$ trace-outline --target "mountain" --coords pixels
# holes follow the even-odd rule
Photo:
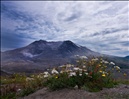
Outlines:
[[[56,66],[62,65],[67,63],[71,63],[75,64],[78,57],[83,57],[87,58],[103,56],[105,58],[115,62],[115,61],[119,64],[123,63],[122,64],[121,66],[128,67],[127,61],[129,60],[121,57],[118,57],[101,54],[93,51],[83,46],[78,45],[69,40],[65,41],[52,42],[48,42],[44,40],[38,40],[40,41],[36,41],[24,47],[16,49],[3,52],[1,52],[1,65],[2,69],[11,72],[24,72],[28,73],[39,72],[43,71],[48,68],[50,68]],[[117,61],[118,60],[120,61]]]

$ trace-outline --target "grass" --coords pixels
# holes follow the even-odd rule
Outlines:
[[[122,84],[129,85],[129,79],[117,79],[116,82],[120,84]]]
[[[1,87],[0,85],[1,93],[1,98],[4,99],[16,99],[18,97],[29,95],[29,94],[34,92],[39,89],[43,87],[43,82],[42,84],[43,78],[39,78],[38,79],[39,75],[30,75],[34,77],[32,78],[33,77],[28,77],[24,74],[15,74],[11,76],[1,76]]]
[[[115,93],[111,94],[105,93],[103,96],[104,99],[129,99],[129,94],[121,93],[123,94],[117,93],[118,94]]]

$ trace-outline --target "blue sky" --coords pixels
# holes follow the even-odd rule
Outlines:
[[[85,46],[90,49],[94,51],[106,54],[120,56],[124,56],[129,55],[129,27],[128,23],[129,15],[129,8],[128,1],[2,1],[1,4],[1,43],[2,45],[1,50],[3,51],[17,48],[25,46],[32,42],[36,40],[40,40],[41,39],[49,41],[57,41],[70,40],[80,45]]]

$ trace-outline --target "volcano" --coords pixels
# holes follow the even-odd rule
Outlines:
[[[103,57],[110,60],[116,62],[119,66],[119,63],[122,67],[123,68],[129,68],[129,59],[127,58],[112,56],[102,54],[91,50],[86,47],[76,44],[69,40],[65,41],[59,41],[55,42],[53,41],[49,42],[44,40],[38,40],[40,41],[35,41],[28,45],[24,47],[16,49],[3,52],[1,52],[1,69],[4,70],[14,73],[15,72],[24,72],[28,73],[41,72],[48,68],[53,68],[51,67],[59,66],[68,63],[76,64],[75,63],[78,57],[79,58],[84,57],[88,59],[88,58],[95,57]]]

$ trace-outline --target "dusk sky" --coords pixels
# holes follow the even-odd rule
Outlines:
[[[9,50],[25,46],[31,43],[36,40],[41,40],[39,39],[50,41],[59,41],[70,40],[77,44],[84,46],[94,51],[106,54],[118,56],[125,56],[129,55],[129,8],[128,1],[1,1],[1,40],[2,45],[1,49],[2,51]]]

